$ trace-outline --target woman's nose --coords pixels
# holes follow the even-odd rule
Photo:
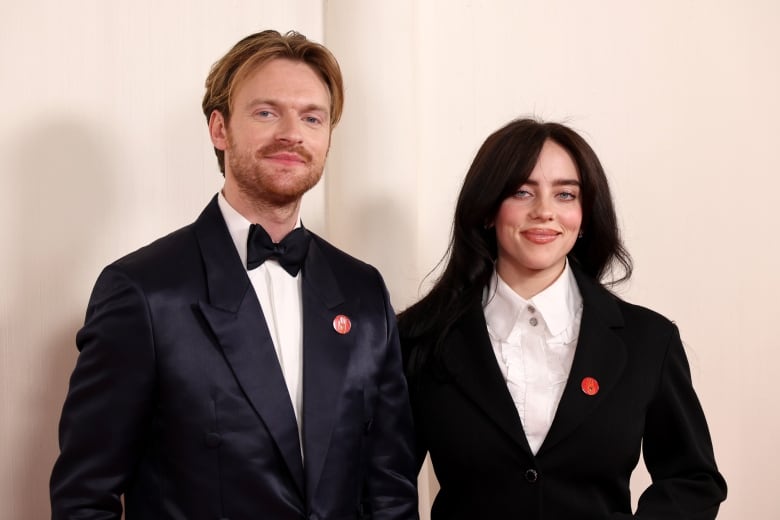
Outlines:
[[[543,198],[538,197],[535,202],[530,213],[530,216],[535,219],[542,220],[552,220],[554,215],[551,204]]]

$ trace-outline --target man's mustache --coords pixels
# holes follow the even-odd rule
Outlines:
[[[280,143],[275,143],[266,146],[259,149],[258,154],[260,156],[267,156],[282,153],[291,153],[297,155],[306,162],[311,162],[312,156],[310,152],[300,145],[292,145],[292,146]]]

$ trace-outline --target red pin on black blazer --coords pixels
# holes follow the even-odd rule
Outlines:
[[[580,334],[570,375],[549,433],[535,456],[531,453],[522,424],[492,350],[481,306],[474,306],[446,338],[440,363],[410,377],[410,390],[418,438],[418,464],[428,450],[441,487],[432,507],[432,520],[472,520],[476,518],[539,520],[612,520],[633,518],[714,519],[727,488],[716,466],[707,425],[692,385],[686,358],[676,326],[656,312],[621,301],[574,268],[584,305]],[[654,482],[640,497],[636,517],[632,516],[628,481],[644,447],[644,459]],[[407,359],[413,349],[401,337]]]
[[[303,407],[300,439],[294,412],[262,310],[214,198],[196,222],[108,266],[98,280],[89,305],[86,322],[77,339],[80,354],[63,411],[60,430],[61,450],[51,480],[53,519],[121,518],[120,496],[124,494],[127,520],[168,519],[207,520],[334,518],[415,519],[417,515],[411,420],[394,315],[382,280],[375,269],[345,254],[314,235],[302,271],[303,341]]]

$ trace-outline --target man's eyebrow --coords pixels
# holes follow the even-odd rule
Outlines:
[[[246,109],[251,109],[258,106],[267,105],[277,109],[281,103],[273,99],[263,98],[255,98],[246,104]],[[319,111],[329,115],[329,108],[325,106],[315,103],[311,103],[303,106],[303,112]]]
[[[272,99],[260,98],[255,98],[246,103],[246,108],[252,108],[261,105],[269,105],[275,107],[279,104]]]

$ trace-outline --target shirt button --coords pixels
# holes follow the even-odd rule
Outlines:
[[[536,326],[538,325],[538,321],[536,317],[533,317],[529,319],[529,321],[530,325],[535,327]]]
[[[535,313],[536,311],[535,307],[531,305],[530,304],[527,308],[528,312],[531,313]]]
[[[528,482],[532,483],[536,482],[538,478],[538,474],[536,470],[532,469],[528,469],[525,473],[525,477]]]

